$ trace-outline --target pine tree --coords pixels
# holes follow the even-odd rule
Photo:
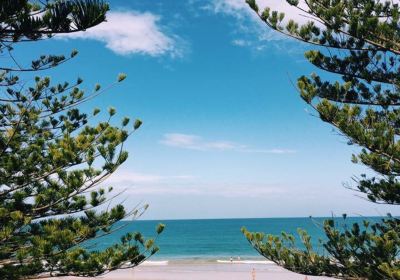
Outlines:
[[[113,188],[100,185],[129,157],[123,146],[130,134],[140,127],[141,121],[136,119],[129,129],[130,118],[123,118],[121,125],[112,125],[116,110],[110,107],[107,120],[96,123],[95,116],[101,111],[97,108],[90,114],[80,111],[78,106],[102,93],[101,85],[96,85],[92,92],[87,93],[81,88],[83,80],[79,78],[71,83],[53,83],[50,78],[37,76],[40,71],[57,67],[78,54],[74,50],[68,58],[62,55],[44,55],[32,61],[29,66],[24,67],[14,56],[14,50],[20,42],[45,39],[60,33],[82,32],[105,21],[109,5],[101,0],[65,0],[43,1],[5,0],[0,2],[0,50],[3,57],[0,75],[0,269],[0,279],[12,279],[70,275],[83,276],[95,276],[115,269],[135,267],[158,250],[153,239],[146,240],[140,233],[129,233],[123,236],[120,242],[102,251],[86,248],[85,242],[113,233],[121,224],[114,225],[125,218],[139,217],[148,206],[127,210],[121,205],[110,206],[110,202],[117,195],[107,196]],[[158,225],[155,234],[160,234],[165,226]],[[116,83],[123,81],[126,75],[120,73]],[[24,72],[24,79],[19,78]]]
[[[333,126],[347,138],[350,145],[357,145],[361,147],[359,154],[353,156],[352,161],[367,166],[375,172],[376,176],[370,177],[364,174],[354,180],[354,186],[350,187],[372,203],[395,205],[400,205],[400,109],[400,12],[398,4],[393,1],[363,0],[306,0],[300,3],[296,0],[286,0],[310,21],[303,24],[290,20],[286,20],[284,13],[267,8],[261,11],[255,0],[246,0],[250,8],[254,10],[262,21],[274,30],[295,39],[315,47],[315,49],[306,52],[305,56],[311,64],[323,71],[337,74],[338,81],[325,80],[315,73],[298,78],[297,85],[302,99],[311,106],[323,121]],[[400,279],[400,264],[399,260],[400,240],[400,220],[389,215],[378,222],[367,221],[342,228],[332,219],[324,221],[323,228],[327,238],[321,242],[323,253],[312,247],[311,238],[305,231],[299,230],[300,240],[303,246],[296,246],[295,236],[285,233],[278,237],[262,233],[252,233],[243,228],[243,232],[249,241],[261,255],[290,270],[310,275],[325,275],[348,279]]]

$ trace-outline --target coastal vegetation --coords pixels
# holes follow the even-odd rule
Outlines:
[[[49,276],[94,276],[121,268],[130,268],[139,264],[158,250],[153,239],[146,239],[139,233],[128,233],[121,237],[120,242],[102,251],[97,251],[82,244],[89,241],[93,244],[96,238],[112,233],[119,228],[117,222],[125,218],[138,218],[148,206],[144,205],[131,209],[126,209],[112,200],[119,194],[109,194],[113,188],[101,184],[127,159],[128,154],[123,147],[129,136],[140,127],[142,121],[123,118],[119,126],[114,119],[116,112],[114,108],[109,108],[107,114],[96,108],[92,113],[82,112],[78,107],[107,90],[96,84],[91,91],[82,90],[83,80],[79,78],[72,82],[56,82],[54,69],[79,54],[74,49],[69,56],[49,54],[44,54],[28,63],[19,59],[15,54],[19,44],[36,42],[60,34],[82,32],[105,21],[109,5],[100,0],[42,1],[6,0],[0,2],[0,50],[2,58],[0,77],[0,279],[35,278]],[[154,235],[160,234],[165,226],[159,224]],[[123,74],[119,74],[116,83],[121,82],[127,77]],[[38,75],[50,71],[53,77]],[[105,116],[105,121],[95,121],[99,116]]]
[[[321,120],[333,126],[348,140],[348,144],[360,146],[360,152],[352,157],[352,162],[363,164],[374,172],[372,177],[364,174],[353,179],[354,183],[347,186],[372,203],[394,205],[400,205],[400,109],[400,31],[399,27],[400,13],[399,6],[393,1],[361,0],[354,1],[340,0],[287,0],[287,3],[298,9],[299,13],[303,14],[305,21],[301,23],[286,19],[285,14],[268,8],[261,10],[255,0],[246,0],[250,7],[268,27],[280,33],[310,45],[314,48],[305,52],[306,59],[321,71],[336,74],[342,80],[326,80],[316,73],[306,76],[301,76],[297,81],[297,87],[303,100],[313,108]],[[378,222],[371,222],[367,220],[342,228],[332,220],[326,220],[322,225],[327,239],[320,242],[324,252],[317,251],[311,244],[311,236],[303,230],[299,230],[299,236],[303,246],[297,248],[294,235],[284,233],[280,236],[242,230],[248,240],[261,255],[292,271],[310,275],[324,275],[347,279],[400,279],[400,263],[398,258],[400,247],[400,220],[389,215]]]

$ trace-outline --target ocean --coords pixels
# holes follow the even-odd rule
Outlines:
[[[155,228],[158,223],[163,223],[167,226],[164,231],[159,237],[156,242],[161,250],[151,258],[155,261],[166,260],[170,261],[179,260],[228,260],[231,258],[245,260],[256,260],[262,258],[250,245],[241,232],[241,227],[244,226],[251,231],[259,231],[274,234],[279,234],[283,231],[297,235],[297,229],[300,228],[307,230],[312,237],[313,244],[316,249],[321,252],[324,250],[318,244],[318,240],[325,238],[322,228],[322,221],[327,218],[262,218],[260,219],[218,219],[196,220],[132,221],[126,221],[120,222],[117,226],[125,225],[124,228],[100,239],[96,241],[95,249],[103,249],[110,246],[115,242],[119,242],[120,238],[124,233],[140,231],[146,237],[151,237],[155,235]],[[377,221],[381,218],[367,217],[359,218],[349,217],[344,224],[343,218],[335,218],[336,223],[343,226],[348,226],[355,222],[360,222],[365,219],[372,221]]]

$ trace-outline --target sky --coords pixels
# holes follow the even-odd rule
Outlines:
[[[383,215],[389,212],[397,214],[395,208],[373,204],[358,197],[344,186],[352,183],[352,178],[368,171],[364,166],[351,164],[351,154],[358,151],[358,147],[346,145],[347,141],[327,124],[322,122],[300,98],[293,83],[301,75],[306,75],[318,70],[306,62],[303,53],[308,47],[271,31],[259,21],[242,0],[135,0],[111,1],[111,10],[107,17],[107,22],[85,32],[22,45],[16,51],[21,60],[45,53],[67,54],[74,49],[79,50],[79,56],[46,74],[57,80],[74,80],[79,76],[85,80],[83,87],[89,90],[97,83],[104,85],[112,84],[120,72],[126,73],[129,78],[82,107],[90,112],[95,106],[104,109],[111,106],[117,108],[118,117],[140,118],[144,124],[127,142],[125,147],[129,153],[129,159],[106,183],[117,190],[126,190],[119,199],[129,208],[141,203],[151,204],[142,219],[171,219],[326,216],[347,214],[356,216]],[[268,3],[273,7],[285,11],[289,17],[303,22],[305,18],[279,0],[261,0],[260,7]]]

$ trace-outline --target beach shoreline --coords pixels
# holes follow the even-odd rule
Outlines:
[[[261,261],[244,260],[240,262],[227,262],[223,263],[216,261],[204,261],[196,262],[192,260],[172,261],[161,260],[159,261],[148,261],[133,269],[127,269],[114,271],[104,275],[94,278],[87,279],[124,280],[189,280],[219,280],[223,279],[236,280],[304,280],[306,276],[294,273],[284,269],[268,261],[259,262]],[[316,280],[331,279],[333,278],[307,276],[308,280]],[[54,279],[74,280],[83,279],[74,277],[62,277]]]

